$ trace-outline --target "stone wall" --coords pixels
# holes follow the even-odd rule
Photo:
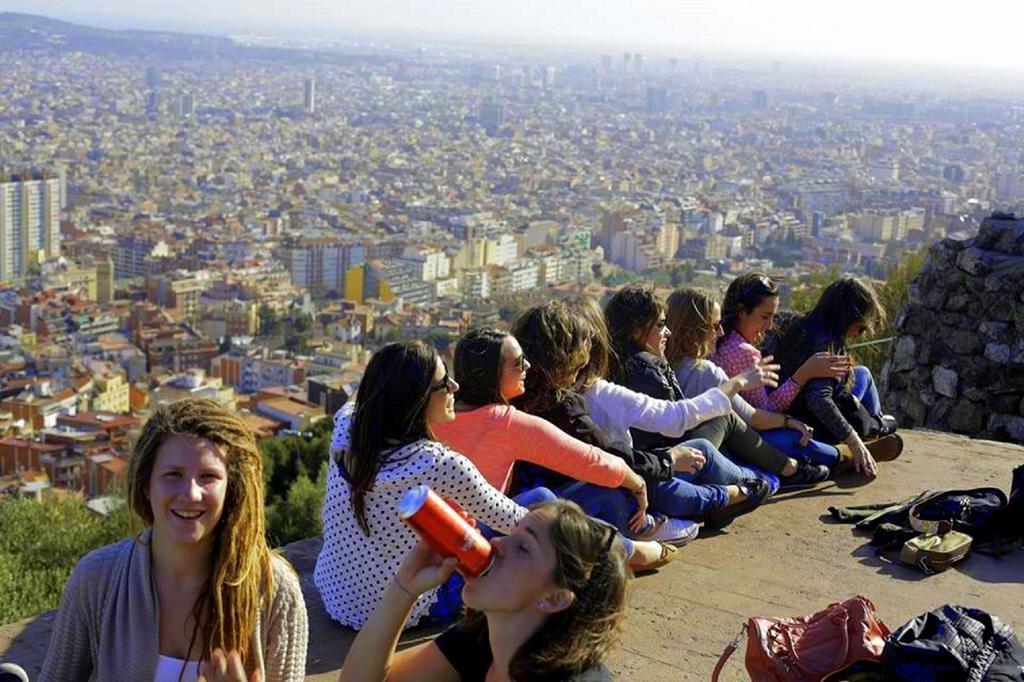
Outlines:
[[[1014,219],[1012,215],[996,214],[985,220],[976,237],[965,241],[946,239],[933,246],[920,274],[911,286],[910,301],[894,321],[898,337],[883,368],[881,382],[885,407],[906,426],[917,426],[957,432],[987,438],[1024,443],[1024,219]]]

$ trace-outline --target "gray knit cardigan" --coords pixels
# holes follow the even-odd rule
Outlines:
[[[80,560],[66,585],[39,680],[59,682],[74,680],[154,680],[159,653],[158,604],[150,570],[149,533],[146,529],[137,540],[129,539],[96,550]],[[274,589],[269,608],[258,615],[247,673],[258,668],[266,682],[303,680],[308,632],[307,616],[298,578],[284,560],[273,557]]]

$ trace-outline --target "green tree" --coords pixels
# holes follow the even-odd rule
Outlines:
[[[277,334],[280,321],[277,313],[265,303],[262,303],[258,311],[258,315],[260,320],[260,334],[267,337],[273,336]]]
[[[285,497],[274,504],[267,507],[267,532],[268,542],[273,546],[279,546],[322,533],[321,509],[326,491],[326,483],[328,472],[326,460],[321,466],[317,478],[313,482],[306,473],[301,473],[292,483]]]
[[[55,495],[41,502],[28,499],[9,499],[0,501],[0,586],[0,623],[6,623],[31,616],[58,606],[66,582],[78,560],[90,551],[127,537],[128,513],[124,505],[106,517],[100,517],[88,509],[79,497]]]

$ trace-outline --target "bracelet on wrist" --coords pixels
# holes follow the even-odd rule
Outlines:
[[[418,599],[418,596],[412,593],[412,592],[402,585],[397,576],[395,575],[392,582],[403,592],[408,596],[415,601]]]

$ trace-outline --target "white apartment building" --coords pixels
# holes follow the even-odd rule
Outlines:
[[[61,183],[58,178],[35,175],[0,178],[0,281],[15,282],[24,279],[31,265],[44,259],[59,255],[61,242],[60,220]]]

